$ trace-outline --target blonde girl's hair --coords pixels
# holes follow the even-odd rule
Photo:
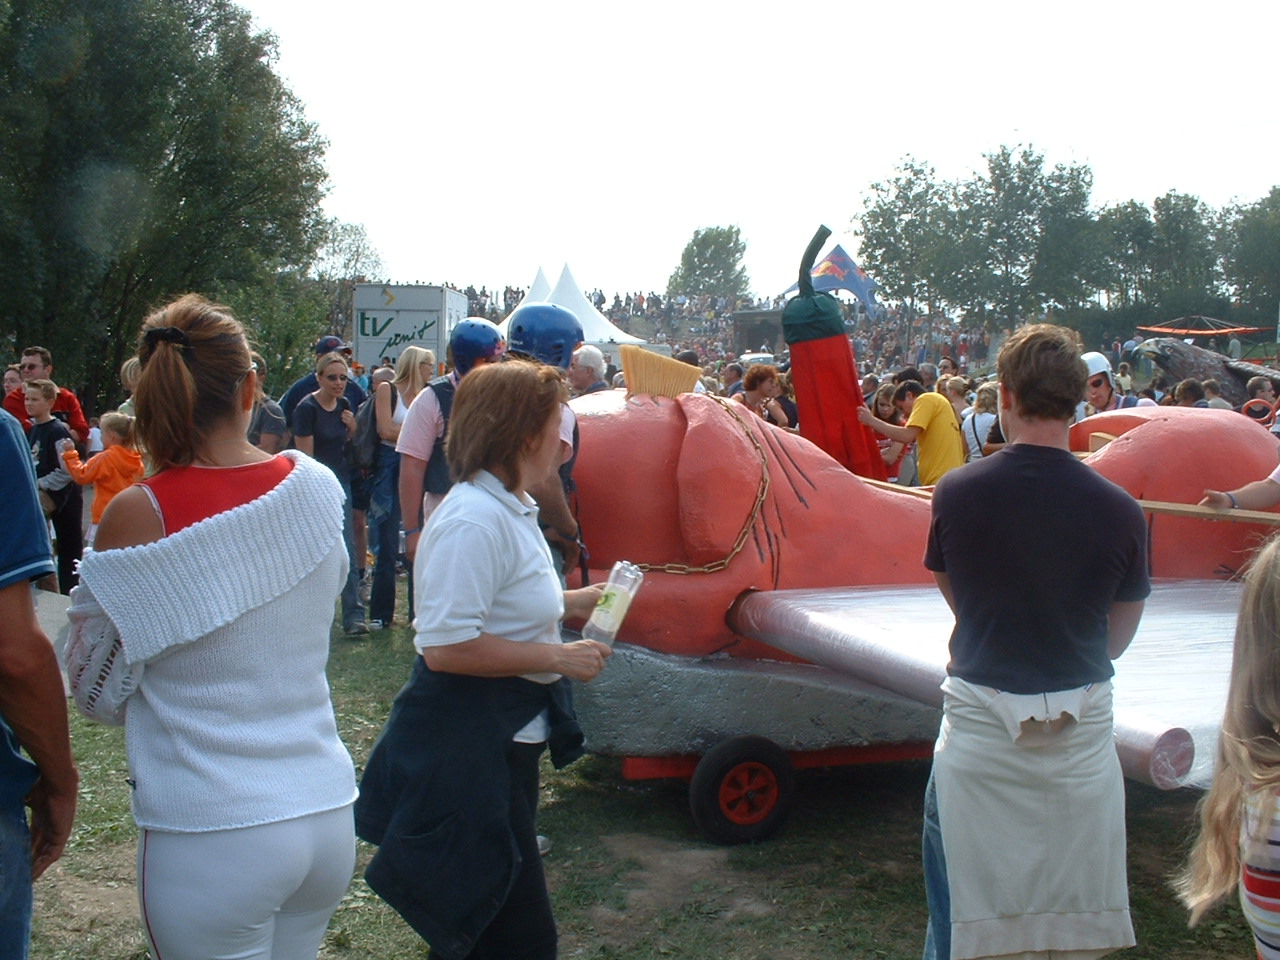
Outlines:
[[[109,431],[120,439],[122,446],[132,449],[135,445],[134,432],[134,417],[118,411],[111,411],[102,415],[99,422],[100,431]]]
[[[996,413],[998,406],[998,386],[995,382],[989,381],[980,385],[977,389],[974,404],[975,411],[985,413]]]
[[[1245,801],[1253,794],[1270,794],[1280,787],[1280,615],[1280,538],[1272,537],[1258,553],[1245,576],[1233,650],[1229,692],[1220,735],[1214,782],[1199,804],[1200,831],[1185,867],[1172,883],[1181,901],[1190,911],[1190,923],[1193,927],[1207,911],[1236,888],[1240,873],[1241,825]],[[1261,828],[1270,828],[1271,817],[1261,817]]]
[[[945,391],[948,396],[963,400],[967,397],[969,386],[969,382],[962,376],[957,375],[947,378]]]
[[[340,363],[346,367],[348,371],[349,376],[351,372],[349,359],[341,353],[337,352],[330,352],[319,356],[316,361],[315,367],[315,371],[317,378],[321,377],[325,369],[330,365],[334,363]]]
[[[426,386],[427,380],[422,376],[421,365],[427,363],[434,371],[436,364],[436,357],[430,349],[412,345],[404,348],[397,361],[393,384],[403,394],[414,397]]]
[[[122,364],[120,370],[120,377],[121,383],[125,390],[132,393],[136,387],[141,368],[141,363],[136,355],[127,358]]]

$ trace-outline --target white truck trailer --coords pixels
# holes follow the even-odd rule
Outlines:
[[[436,356],[438,373],[443,371],[450,332],[457,322],[467,316],[469,302],[464,294],[446,287],[422,285],[356,284],[353,293],[353,357],[368,370],[387,358],[393,365],[405,346],[414,345],[431,349]]]

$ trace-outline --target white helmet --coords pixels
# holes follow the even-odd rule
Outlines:
[[[1087,378],[1091,378],[1099,373],[1105,373],[1113,391],[1115,387],[1114,376],[1109,360],[1104,354],[1095,351],[1082,354],[1081,359],[1086,366]]]

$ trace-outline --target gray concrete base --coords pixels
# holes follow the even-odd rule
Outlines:
[[[575,684],[575,705],[591,752],[616,756],[648,756],[699,755],[732,736],[751,734],[766,737],[788,751],[800,751],[935,740],[941,711],[819,666],[724,657],[697,659],[676,657],[618,643],[603,672],[589,684]]]

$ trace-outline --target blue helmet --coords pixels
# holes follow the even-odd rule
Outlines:
[[[504,344],[502,334],[497,325],[485,319],[477,317],[468,317],[458,322],[452,332],[449,344],[455,369],[460,377],[468,373],[478,360],[498,356],[503,352]]]
[[[582,324],[571,311],[559,305],[547,302],[534,302],[519,306],[509,317],[508,326],[510,349],[528,355],[545,364],[567,370],[571,364],[574,352],[583,340]]]

